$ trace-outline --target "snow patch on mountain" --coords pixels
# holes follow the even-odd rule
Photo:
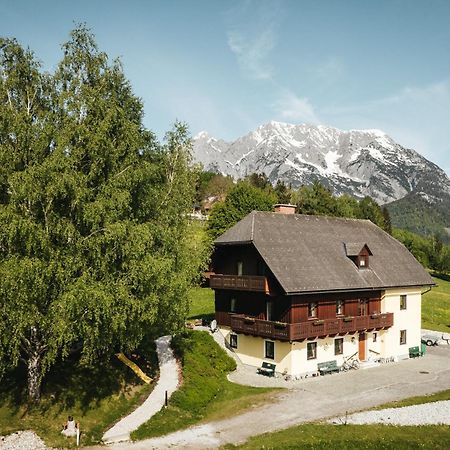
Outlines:
[[[413,150],[403,147],[382,131],[377,129],[344,131],[323,125],[316,126],[304,124],[296,125],[272,121],[231,142],[214,138],[205,131],[198,133],[194,138],[193,155],[195,160],[202,163],[205,169],[241,178],[251,173],[265,173],[274,184],[279,179],[295,187],[318,180],[329,187],[337,194],[347,193],[359,197],[369,195],[382,204],[397,200],[414,191],[420,192],[421,197],[431,202],[440,197],[442,192],[450,196],[450,182],[445,172]]]

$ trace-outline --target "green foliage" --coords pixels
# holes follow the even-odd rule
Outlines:
[[[235,414],[240,410],[247,408],[256,401],[266,399],[266,394],[273,390],[242,386],[229,382],[226,377],[229,372],[235,369],[236,363],[218,345],[210,335],[205,332],[192,331],[174,337],[173,342],[174,351],[183,364],[183,385],[174,393],[169,401],[169,406],[158,413],[149,421],[132,433],[133,440],[162,435],[184,428],[201,421],[220,417],[221,414]]]
[[[274,191],[277,197],[277,203],[284,204],[289,204],[291,203],[292,191],[291,187],[286,186],[286,185],[283,181],[279,180],[278,180],[274,189]]]
[[[212,239],[214,239],[221,235],[253,210],[264,211],[273,211],[273,205],[277,202],[277,198],[273,192],[267,192],[244,181],[240,181],[230,191],[225,201],[216,203],[212,209],[208,223],[208,232]]]
[[[315,181],[312,186],[303,186],[292,194],[292,200],[297,206],[297,212],[301,214],[316,215],[323,215],[352,218],[367,219],[389,232],[391,229],[390,219],[387,212],[384,214],[381,208],[371,197],[366,197],[359,201],[347,195],[343,195],[339,197],[333,195],[333,193],[319,182]]]
[[[417,194],[410,194],[403,198],[387,205],[392,221],[394,227],[406,229],[412,232],[426,236],[431,236],[437,234],[443,239],[445,243],[450,244],[450,194],[435,193],[440,200],[430,203],[421,196]]]
[[[208,198],[213,197],[220,200],[223,200],[234,185],[233,178],[230,176],[225,176],[221,174],[217,174],[212,172],[206,172],[199,170],[198,174],[196,190],[196,199],[198,202],[207,201]]]
[[[424,266],[441,273],[450,272],[450,245],[445,245],[437,234],[429,238],[421,236],[406,230],[394,229],[393,232],[393,236],[405,245],[405,246],[416,258]]]
[[[25,429],[33,429],[51,448],[75,448],[75,438],[68,439],[61,435],[62,424],[66,422],[68,414],[74,416],[75,420],[80,422],[82,431],[81,445],[91,445],[100,443],[103,433],[118,420],[132,411],[154,389],[154,384],[146,385],[127,367],[114,357],[105,361],[99,361],[94,367],[86,367],[79,363],[79,355],[74,354],[64,361],[58,360],[53,369],[46,378],[42,390],[42,397],[40,403],[31,407],[27,402],[26,375],[23,365],[6,374],[0,386],[0,428],[2,435]],[[150,369],[144,365],[140,365],[151,377],[156,376],[157,358],[153,343],[140,353],[150,364]]]
[[[89,364],[115,350],[131,350],[139,344],[146,333],[171,333],[181,328],[188,311],[187,293],[206,253],[193,251],[186,214],[192,206],[195,186],[190,157],[191,142],[185,125],[177,123],[167,135],[163,146],[142,125],[143,109],[141,101],[134,95],[118,61],[109,62],[106,54],[98,50],[93,36],[84,26],[78,26],[63,46],[64,56],[54,74],[43,74],[31,51],[24,51],[15,40],[0,40],[0,278],[0,372],[16,365],[21,357],[28,363],[30,397],[37,400],[42,377],[59,356],[66,357],[74,344],[82,343],[82,362]]]

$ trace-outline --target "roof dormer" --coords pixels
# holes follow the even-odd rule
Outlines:
[[[370,249],[366,243],[344,243],[345,250],[346,252],[346,256],[350,258],[359,269],[364,269],[369,267],[369,257],[373,255]]]

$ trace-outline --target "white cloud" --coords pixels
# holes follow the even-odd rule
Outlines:
[[[339,80],[345,71],[344,66],[338,58],[334,56],[330,56],[323,62],[312,69],[312,73],[320,79],[322,84],[332,84]]]
[[[313,106],[310,101],[306,98],[299,97],[289,90],[283,90],[283,91],[279,99],[275,102],[273,106],[276,113],[281,119],[298,123],[303,122],[314,124],[320,123],[320,121]]]
[[[280,19],[283,14],[283,9],[280,3],[274,0],[262,1],[263,0],[255,1],[248,0],[239,3],[227,13],[229,23],[227,35],[227,43],[230,49],[236,57],[241,70],[244,76],[252,79],[263,80],[268,80],[272,79],[274,70],[270,60],[271,51],[275,48],[277,39],[277,29]]]
[[[246,76],[255,79],[271,79],[273,71],[271,66],[266,60],[275,45],[275,38],[273,30],[269,28],[252,37],[245,37],[240,31],[232,31],[228,32],[228,44],[231,50],[236,56],[241,69]]]

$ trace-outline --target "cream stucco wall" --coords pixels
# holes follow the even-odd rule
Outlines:
[[[394,313],[394,325],[384,332],[381,344],[381,352],[383,357],[390,357],[401,358],[409,356],[409,347],[420,346],[421,342],[421,288],[405,288],[401,289],[394,289],[386,290],[381,302],[381,308],[382,312],[390,312]],[[407,303],[405,311],[400,309],[400,295],[407,295]],[[406,330],[406,344],[400,345],[400,330]]]
[[[284,342],[273,340],[275,344],[274,360],[265,358],[265,338],[237,334],[238,347],[233,350],[244,364],[260,367],[264,361],[276,364],[276,371],[293,375],[303,375],[317,371],[317,364],[335,359],[338,365],[342,365],[343,360],[359,352],[359,332],[351,335],[339,336],[300,342]],[[386,330],[372,331],[366,332],[366,359],[386,358],[391,357],[398,359],[408,356],[408,348],[415,346],[420,346],[421,332],[421,290],[416,288],[386,290],[381,301],[381,312],[394,312],[394,325]],[[317,359],[307,360],[307,342],[317,342]],[[334,338],[344,338],[343,355],[335,355]],[[221,326],[220,332],[224,335],[226,342],[230,343],[230,328]],[[406,310],[400,310],[400,295],[407,295],[407,305]],[[406,344],[400,346],[400,330],[406,330]]]

